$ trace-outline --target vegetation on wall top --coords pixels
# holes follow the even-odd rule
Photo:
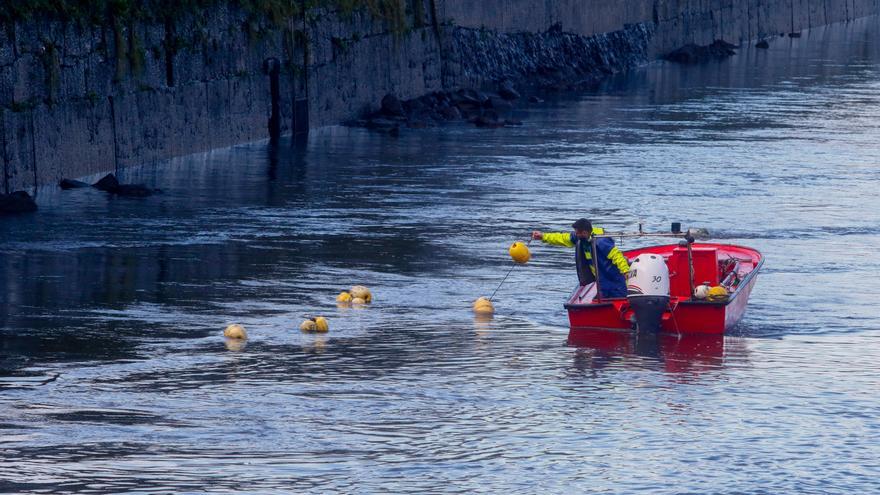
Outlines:
[[[0,5],[0,21],[5,23],[38,19],[47,19],[74,22],[84,25],[106,25],[120,22],[147,21],[161,22],[187,15],[198,15],[222,5],[228,5],[242,10],[250,17],[278,24],[301,15],[306,11],[316,8],[327,8],[339,11],[342,15],[348,15],[358,10],[365,10],[375,17],[386,20],[394,30],[403,30],[406,24],[406,5],[409,0],[140,0],[1,0]],[[413,0],[421,8],[420,0]],[[417,13],[422,9],[414,8]]]

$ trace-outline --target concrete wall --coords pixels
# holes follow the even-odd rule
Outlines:
[[[535,60],[551,60],[576,74],[591,72],[584,62],[593,60],[602,72],[618,70],[691,42],[705,45],[716,38],[736,42],[880,13],[880,0],[554,0],[404,0],[408,6],[407,30],[394,29],[366,12],[343,16],[319,8],[301,19],[277,24],[256,20],[233,8],[214,9],[199,18],[177,19],[172,23],[80,28],[72,24],[33,21],[0,28],[0,163],[3,173],[0,193],[53,183],[64,177],[78,177],[268,137],[267,127],[271,103],[269,78],[263,71],[264,60],[275,58],[281,62],[280,92],[281,132],[292,131],[295,99],[307,101],[310,127],[335,124],[376,108],[383,94],[392,93],[406,100],[434,91],[485,84],[503,77],[527,77],[549,68]],[[543,34],[552,26],[561,26],[566,36],[549,37]]]

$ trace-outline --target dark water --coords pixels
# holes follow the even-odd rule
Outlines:
[[[161,187],[166,194],[142,200],[112,198],[94,190],[40,191],[41,212],[0,221],[0,490],[14,492],[347,492],[870,493],[880,490],[880,324],[876,252],[880,244],[880,24],[873,19],[807,32],[801,40],[776,39],[768,52],[746,49],[727,62],[691,68],[660,64],[608,81],[595,91],[556,99],[524,109],[524,127],[483,131],[464,126],[408,132],[397,139],[344,128],[315,132],[304,148],[244,146],[127,172],[126,179]],[[687,341],[569,346],[563,300],[576,280],[569,251],[533,246],[534,262],[514,271],[498,296],[496,318],[475,322],[469,302],[492,291],[510,265],[506,245],[533,229],[563,229],[578,216],[588,216],[609,228],[665,228],[671,220],[709,229],[717,238],[758,248],[768,257],[743,323],[722,341],[690,348]],[[336,292],[356,282],[371,286],[377,301],[365,310],[339,310],[332,302]],[[230,322],[243,323],[251,335],[244,350],[228,350],[220,332]],[[332,330],[327,336],[303,335],[296,328],[304,315],[328,316]]]

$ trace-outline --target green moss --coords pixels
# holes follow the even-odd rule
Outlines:
[[[386,21],[394,32],[404,32],[407,28],[407,1],[414,1],[412,13],[416,20],[416,25],[420,25],[424,16],[423,0],[202,0],[0,0],[0,22],[8,23],[39,18],[73,22],[84,25],[110,26],[116,21],[126,25],[134,21],[152,21],[157,22],[189,16],[195,19],[203,18],[205,11],[228,5],[242,10],[250,20],[259,25],[280,26],[292,19],[302,18],[303,9],[323,8],[337,11],[346,16],[358,11],[366,11],[375,17]]]
[[[33,110],[37,106],[39,102],[36,98],[32,98],[24,101],[13,101],[10,105],[10,110],[17,113],[22,112]]]
[[[49,93],[47,100],[50,104],[55,100],[55,96],[59,89],[60,85],[60,58],[57,46],[52,41],[43,40],[44,49],[40,56],[40,59],[44,69],[45,79],[45,83]]]
[[[116,68],[114,76],[114,80],[118,82],[123,80],[128,72],[127,43],[123,26],[121,21],[115,18],[112,23],[114,38],[114,49]]]
[[[129,33],[128,53],[127,53],[129,65],[133,74],[139,76],[143,75],[145,64],[146,52],[141,41],[141,40],[133,26],[130,26]]]
[[[424,6],[424,0],[413,0],[413,19],[414,27],[419,28],[424,26],[425,11]]]

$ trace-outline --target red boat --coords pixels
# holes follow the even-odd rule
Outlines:
[[[660,331],[676,333],[722,334],[738,323],[743,316],[764,257],[754,249],[733,245],[709,243],[694,243],[692,238],[677,244],[652,246],[623,252],[631,262],[643,254],[653,259],[661,256],[668,270],[668,304],[665,295],[657,314]],[[638,299],[632,297],[610,298],[599,298],[595,282],[576,288],[564,306],[568,310],[571,329],[570,338],[575,337],[578,329],[634,329],[641,314],[638,305],[634,309],[633,302]],[[727,297],[713,298],[700,298],[700,284],[715,288],[723,287]],[[630,284],[630,296],[635,295]]]

